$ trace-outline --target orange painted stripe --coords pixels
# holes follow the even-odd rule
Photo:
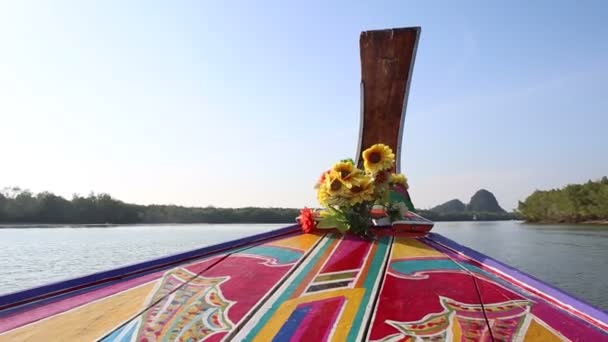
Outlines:
[[[361,273],[355,286],[357,288],[361,287],[366,278],[367,275],[371,266],[372,261],[378,247],[378,243],[374,242],[369,252],[368,257],[364,266],[360,272],[362,272]]]
[[[341,240],[341,238],[335,238],[331,237],[333,240],[330,245],[326,252],[314,267],[304,279],[296,291],[292,295],[290,298],[291,299],[300,297],[301,295],[311,282],[327,259],[331,256],[336,246]],[[326,235],[325,239],[326,238],[331,238]]]

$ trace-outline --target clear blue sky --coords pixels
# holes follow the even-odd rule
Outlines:
[[[86,2],[13,1],[0,3],[0,187],[17,185],[36,191],[48,190],[69,197],[74,193],[106,192],[124,201],[205,206],[316,206],[313,185],[320,172],[339,159],[354,156],[358,131],[360,66],[358,39],[361,30],[421,25],[422,32],[412,83],[403,143],[402,169],[408,176],[415,205],[425,208],[456,197],[467,202],[474,191],[482,187],[494,192],[503,208],[512,209],[531,192],[608,175],[608,3],[604,1],[413,2],[287,1],[120,1]]]

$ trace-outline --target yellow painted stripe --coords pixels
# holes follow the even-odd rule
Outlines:
[[[348,271],[350,272],[338,273],[321,275],[316,278],[314,282],[320,282],[334,280],[344,279],[353,278],[357,275],[357,271]]]
[[[298,305],[305,303],[310,303],[330,298],[334,298],[343,296],[346,297],[346,306],[342,314],[338,319],[331,341],[347,341],[348,334],[352,328],[352,323],[359,308],[362,304],[361,301],[366,289],[360,288],[355,289],[342,289],[329,292],[325,292],[292,299],[282,303],[274,315],[255,338],[254,341],[258,342],[267,341],[271,341],[277,334],[281,328],[289,318]]]
[[[267,245],[281,247],[293,248],[303,250],[301,251],[306,251],[312,247],[323,235],[321,234],[303,234],[297,235],[292,237],[281,239],[267,243]]]
[[[0,341],[93,341],[103,336],[122,323],[129,319],[144,307],[147,296],[154,288],[155,281],[120,293],[108,298],[96,302],[90,303],[78,308],[20,328],[15,329],[7,333],[0,335]]]
[[[430,247],[415,239],[403,236],[397,236],[393,244],[392,256],[391,259],[405,259],[409,258],[430,257],[440,257],[444,256],[444,254]]]
[[[455,315],[456,314],[452,315],[452,327],[453,341],[461,341],[462,339],[462,329],[458,319],[456,319]]]
[[[532,319],[528,328],[526,332],[524,340],[527,341],[540,341],[544,342],[559,341],[565,341],[559,336],[543,326],[536,321],[536,319]]]

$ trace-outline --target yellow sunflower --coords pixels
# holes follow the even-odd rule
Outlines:
[[[333,166],[332,170],[338,173],[341,179],[346,181],[356,174],[358,170],[355,167],[352,163],[344,162],[338,162]]]
[[[346,185],[344,181],[343,181],[339,172],[331,170],[326,177],[324,182],[327,188],[327,191],[332,195],[340,195],[344,193],[346,189]]]
[[[321,183],[318,189],[317,197],[319,201],[319,202],[322,206],[327,207],[329,204],[330,199],[331,195],[329,193],[325,182]]]
[[[405,187],[407,190],[408,186],[407,179],[405,175],[401,174],[397,174],[393,173],[390,178],[390,183],[394,185],[401,185]]]
[[[341,206],[347,204],[351,196],[347,186],[338,173],[332,170],[326,178],[323,186],[323,190],[327,193],[327,198],[325,199],[325,203],[330,206]]]
[[[364,163],[365,170],[373,174],[383,170],[387,170],[393,167],[395,160],[395,156],[392,150],[387,145],[381,144],[375,144],[364,151],[362,155],[363,155]]]
[[[366,201],[372,201],[374,198],[374,183],[370,176],[363,176],[357,179],[356,185],[353,185],[349,190],[351,197],[348,204],[354,205]]]

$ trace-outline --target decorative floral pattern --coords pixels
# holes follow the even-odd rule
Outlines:
[[[226,314],[227,310],[234,303],[224,298],[219,286],[230,278],[228,276],[213,278],[199,276],[183,268],[178,268],[166,275],[159,287],[150,300],[154,304],[142,318],[142,323],[136,341],[157,341],[160,335],[163,341],[199,341],[217,332],[228,331],[232,330],[233,324]]]

